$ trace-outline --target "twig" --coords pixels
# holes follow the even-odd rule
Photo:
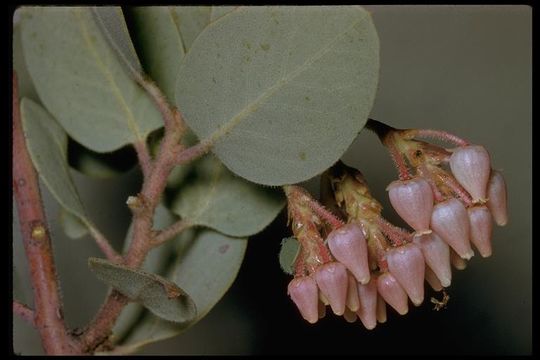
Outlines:
[[[108,259],[116,263],[122,263],[122,256],[117,253],[115,249],[114,249],[106,238],[98,229],[93,226],[89,226],[89,231],[98,246]]]
[[[168,227],[162,230],[154,237],[152,242],[152,246],[156,247],[164,243],[176,235],[189,228],[194,225],[186,219],[181,219]]]
[[[145,178],[148,177],[152,169],[152,160],[147,146],[145,142],[143,141],[139,141],[141,142],[135,142],[133,145],[136,151],[140,166],[141,166],[142,171]]]
[[[13,313],[17,314],[20,317],[26,322],[33,327],[36,327],[34,320],[34,311],[24,304],[21,303],[15,300],[13,300]]]
[[[37,175],[26,147],[20,116],[17,81],[16,73],[13,71],[13,180],[13,186],[18,212],[21,232],[29,267],[34,297],[35,315],[34,322],[39,332],[44,350],[48,354],[75,354],[80,353],[77,345],[68,333],[64,322],[62,305],[55,267],[53,252],[41,199]]]

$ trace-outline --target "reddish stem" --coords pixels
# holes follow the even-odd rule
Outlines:
[[[417,129],[413,130],[409,130],[413,136],[420,137],[433,138],[453,143],[459,146],[465,146],[469,145],[469,142],[453,134],[449,133],[445,131],[429,129]]]
[[[183,231],[193,226],[193,224],[185,219],[181,219],[174,223],[168,227],[162,230],[153,238],[152,242],[152,246],[155,247],[160,245],[164,243]]]
[[[310,196],[306,194],[306,201],[308,205],[315,213],[329,224],[331,225],[333,229],[337,229],[343,226],[344,222],[328,210],[321,204]]]
[[[17,81],[16,73],[13,71],[13,98],[12,103],[13,109],[13,165],[13,188],[18,211],[21,232],[29,267],[34,297],[35,314],[34,319],[35,325],[39,332],[44,350],[48,354],[76,354],[80,353],[75,342],[68,333],[63,317],[63,308],[57,278],[52,247],[38,183],[38,178],[26,146],[20,116]]]
[[[400,180],[405,181],[403,180],[408,180],[412,177],[407,166],[403,155],[398,149],[393,138],[392,133],[390,133],[384,138],[383,143],[387,148],[398,171],[398,175]]]
[[[27,306],[15,300],[13,300],[13,306],[12,304],[13,313],[17,314],[20,317],[26,322],[33,327],[36,327],[34,320],[34,311]]]
[[[378,216],[376,220],[378,225],[381,230],[391,241],[393,246],[400,246],[408,242],[410,242],[411,238],[411,234],[404,230],[392,224],[385,219],[381,216]]]
[[[98,246],[108,259],[116,263],[122,263],[122,256],[118,254],[105,237],[99,230],[92,226],[90,226],[89,231]]]
[[[137,155],[144,177],[148,177],[152,170],[152,160],[147,146],[143,140],[139,142],[135,142],[133,145],[136,151]]]

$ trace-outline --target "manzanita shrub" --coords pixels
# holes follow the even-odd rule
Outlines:
[[[239,270],[249,237],[263,230],[286,205],[292,236],[283,240],[279,260],[284,271],[294,277],[282,294],[288,294],[305,320],[315,324],[328,310],[350,322],[359,320],[368,330],[385,321],[388,309],[403,315],[409,311],[409,298],[414,306],[423,304],[425,281],[437,292],[451,285],[453,267],[463,269],[476,250],[483,258],[492,255],[492,221],[501,226],[507,222],[505,181],[500,172],[494,170],[487,149],[444,131],[425,129],[397,129],[368,117],[376,94],[379,68],[379,41],[370,14],[359,6],[263,7],[204,6],[196,7],[171,6],[167,7],[21,7],[14,18],[13,55],[13,186],[34,294],[32,306],[13,300],[13,311],[35,327],[48,354],[119,354],[135,352],[146,344],[179,335],[205,316],[226,292]],[[111,289],[93,320],[84,329],[72,330],[65,326],[50,237],[38,185],[38,176],[62,207],[62,226],[68,236],[94,238],[104,257],[87,259],[89,268]],[[115,249],[87,213],[71,177],[67,144],[69,138],[81,146],[86,161],[77,169],[89,176],[114,176],[120,170],[108,168],[94,154],[134,148],[143,177],[140,191],[125,200],[134,217],[122,249]],[[399,177],[387,187],[390,204],[411,229],[397,227],[383,217],[381,204],[369,191],[369,176],[339,160],[364,127],[378,135],[396,165]],[[319,175],[322,182],[319,201],[298,184]],[[449,142],[449,149],[419,138]]]

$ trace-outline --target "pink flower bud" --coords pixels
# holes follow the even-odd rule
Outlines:
[[[358,284],[358,296],[360,301],[360,305],[358,310],[356,313],[359,318],[366,329],[371,330],[376,327],[377,321],[377,281],[372,277],[369,283],[364,285],[362,284]]]
[[[469,238],[470,234],[470,228],[467,210],[459,200],[453,198],[437,204],[434,208],[431,219],[431,226],[434,231],[463,258],[469,260],[474,254],[471,247]]]
[[[337,315],[342,316],[345,310],[348,284],[347,270],[344,265],[338,262],[330,262],[318,267],[314,274],[316,282],[321,292],[328,300],[333,312]]]
[[[507,193],[506,184],[503,175],[498,171],[492,170],[490,179],[488,185],[488,200],[487,205],[490,210],[495,221],[497,225],[502,226],[506,225],[508,220],[507,207]]]
[[[378,294],[377,297],[377,307],[376,312],[377,322],[380,323],[384,323],[387,321],[386,304],[386,303],[380,294]]]
[[[450,158],[449,162],[452,173],[456,179],[470,194],[474,202],[485,201],[488,181],[490,176],[491,167],[491,163],[489,154],[483,146],[475,145],[471,145],[458,148],[454,151]]]
[[[450,261],[453,266],[458,270],[464,270],[467,266],[467,260],[466,260],[462,258],[452,249],[450,249]]]
[[[399,283],[406,292],[414,304],[418,306],[423,302],[424,296],[424,278],[425,264],[422,252],[418,246],[413,243],[409,243],[402,246],[396,247],[389,250],[386,255],[389,271]]]
[[[425,261],[428,266],[430,271],[434,273],[440,282],[442,286],[446,287],[450,286],[452,277],[450,259],[450,249],[447,243],[444,242],[435,232],[429,234],[417,235],[413,237],[413,242],[421,248]]]
[[[430,222],[434,199],[432,190],[427,181],[418,177],[405,181],[394,181],[387,187],[391,204],[401,218],[415,230],[420,232],[429,230]]]
[[[347,322],[352,323],[353,323],[357,320],[357,316],[356,313],[351,311],[350,309],[346,308],[344,313],[343,316]]]
[[[425,278],[429,285],[436,291],[440,291],[444,288],[443,287],[436,274],[432,271],[430,267],[426,264],[425,273]]]
[[[378,292],[386,302],[393,308],[401,315],[405,315],[408,311],[408,301],[407,294],[395,278],[390,272],[386,272],[377,277],[377,286]]]
[[[349,223],[331,232],[327,238],[327,243],[330,250],[335,259],[345,265],[350,272],[356,277],[357,281],[364,284],[368,282],[370,278],[370,273],[368,261],[368,252],[367,245],[362,228],[359,224],[353,223]]]
[[[300,312],[303,318],[312,324],[316,323],[319,317],[318,314],[318,289],[315,280],[308,276],[294,278],[288,285],[288,294],[296,305]]]
[[[349,273],[348,276],[348,285],[347,294],[346,307],[352,311],[352,312],[356,312],[358,310],[359,306],[359,302],[357,286],[357,282],[354,276]]]
[[[471,241],[483,258],[491,256],[492,252],[491,240],[492,230],[492,222],[490,210],[485,206],[475,206],[468,209],[471,228]]]

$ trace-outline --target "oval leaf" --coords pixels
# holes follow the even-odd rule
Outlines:
[[[109,43],[117,53],[119,57],[130,70],[134,76],[138,76],[142,74],[142,68],[132,43],[123,14],[121,7],[117,6],[98,6],[92,7],[92,11],[96,19],[98,24],[103,32]]]
[[[247,239],[232,238],[211,230],[202,231],[187,231],[176,240],[177,252],[177,258],[170,271],[168,278],[178,284],[189,293],[196,305],[198,310],[197,316],[195,320],[185,325],[174,324],[150,315],[145,318],[140,326],[137,326],[128,338],[120,346],[116,347],[116,353],[129,353],[137,351],[142,346],[176,336],[203,318],[215,305],[222,297],[235,279],[243,259],[247,243]]]
[[[194,41],[210,22],[211,12],[211,7],[207,6],[171,6],[170,8],[174,21],[182,39],[184,46],[186,54],[191,47]]]
[[[88,218],[81,202],[79,195],[71,177],[69,167],[67,163],[67,135],[46,110],[31,100],[24,98],[21,102],[21,118],[27,146],[34,165],[44,183],[55,198],[63,208],[73,216],[77,217],[86,227],[94,227]]]
[[[40,98],[44,105],[74,139],[88,148],[100,152],[108,152],[137,141],[144,141],[150,132],[162,126],[160,114],[147,94],[130,76],[114,51],[109,45],[96,23],[89,8],[73,7],[34,7],[28,8],[22,21],[22,43],[26,64]]]
[[[281,247],[279,255],[279,262],[281,267],[284,272],[290,275],[294,275],[294,264],[299,254],[300,250],[300,245],[297,239],[293,237],[289,237],[283,239],[281,243]]]
[[[25,97],[31,99],[36,102],[40,101],[25,64],[21,41],[21,30],[20,21],[14,25],[13,32],[13,68],[17,74],[18,88],[19,98]],[[24,8],[18,8],[16,12],[20,14],[21,11],[24,11]]]
[[[198,37],[180,67],[176,89],[176,103],[185,116],[186,121],[198,137],[214,144],[213,151],[232,172],[254,182],[269,185],[279,185],[295,183],[311,178],[332,165],[345,152],[365,123],[373,103],[377,85],[379,64],[379,47],[377,34],[368,12],[357,6],[334,6],[330,7],[252,7],[240,8],[210,24]]]
[[[185,323],[194,319],[197,314],[196,306],[192,299],[179,287],[174,283],[167,280],[158,275],[120,265],[114,264],[104,259],[90,258],[88,262],[90,268],[96,275],[101,280],[111,286],[131,300],[140,303],[156,315],[169,321],[180,323]]]
[[[250,236],[262,230],[277,216],[285,203],[283,194],[280,189],[272,189],[259,186],[236,176],[229,171],[214,157],[206,157],[200,161],[196,168],[199,176],[180,190],[172,206],[171,210],[193,224],[206,226],[231,236]]]

